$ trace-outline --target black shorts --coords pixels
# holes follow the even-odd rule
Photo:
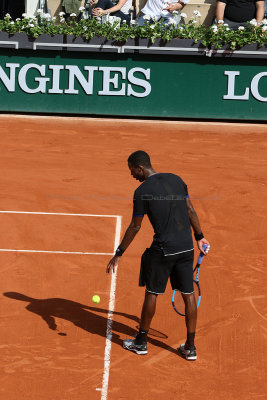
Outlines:
[[[142,256],[139,280],[139,286],[146,286],[146,291],[157,294],[164,294],[168,280],[170,278],[172,289],[178,290],[185,294],[194,293],[193,282],[193,272],[194,250],[181,253],[176,255],[164,256],[163,252],[155,250],[150,248],[151,249],[146,249]]]

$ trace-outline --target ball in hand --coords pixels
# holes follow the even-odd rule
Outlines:
[[[92,301],[95,303],[99,303],[100,301],[100,296],[99,295],[95,295],[92,297]]]

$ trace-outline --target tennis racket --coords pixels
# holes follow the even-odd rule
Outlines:
[[[196,273],[196,277],[193,281],[195,297],[197,306],[197,308],[199,307],[201,299],[201,292],[199,282],[199,269],[202,262],[204,255],[203,251],[202,253],[201,251],[196,264],[193,273],[197,272]],[[179,315],[184,316],[185,316],[185,305],[182,296],[181,292],[177,290],[173,290],[172,301],[172,305],[174,309]],[[211,247],[203,243],[203,249],[206,253],[207,254],[210,248]]]

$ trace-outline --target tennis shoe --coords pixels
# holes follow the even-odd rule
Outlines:
[[[123,341],[123,348],[134,352],[139,355],[143,355],[147,354],[147,342],[145,341],[140,344],[138,344],[136,343],[136,339],[126,339],[124,340]]]
[[[187,360],[189,361],[193,361],[197,360],[197,355],[195,346],[194,348],[190,348],[186,349],[185,346],[185,344],[181,344],[179,348],[178,349],[179,353]]]

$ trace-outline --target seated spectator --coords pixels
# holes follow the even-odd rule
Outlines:
[[[249,25],[247,22],[255,19],[259,25],[264,17],[264,1],[252,0],[217,0],[216,9],[216,18],[214,22],[218,24],[228,24],[229,28],[234,29],[238,29],[239,25],[245,27]]]
[[[181,19],[179,15],[175,15],[174,11],[181,11],[185,4],[189,2],[189,0],[171,0],[167,2],[166,0],[147,0],[146,4],[141,10],[141,16],[138,18],[137,23],[139,26],[144,25],[146,21],[150,23],[161,20],[163,24],[168,24],[175,21],[176,26],[179,22],[184,23],[183,19]],[[147,20],[147,16],[151,17],[150,21]]]
[[[105,15],[108,13],[113,16],[115,16],[121,18],[121,22],[125,20],[127,24],[130,24],[131,17],[130,12],[130,10],[132,6],[132,0],[119,0],[117,4],[115,6],[114,3],[110,0],[92,0],[88,2],[92,8],[93,5],[92,14],[95,16],[100,16]]]
[[[79,8],[81,5],[81,0],[63,0],[62,3],[62,9],[66,14],[66,16],[68,16],[73,13],[75,13],[77,16],[79,13]]]

